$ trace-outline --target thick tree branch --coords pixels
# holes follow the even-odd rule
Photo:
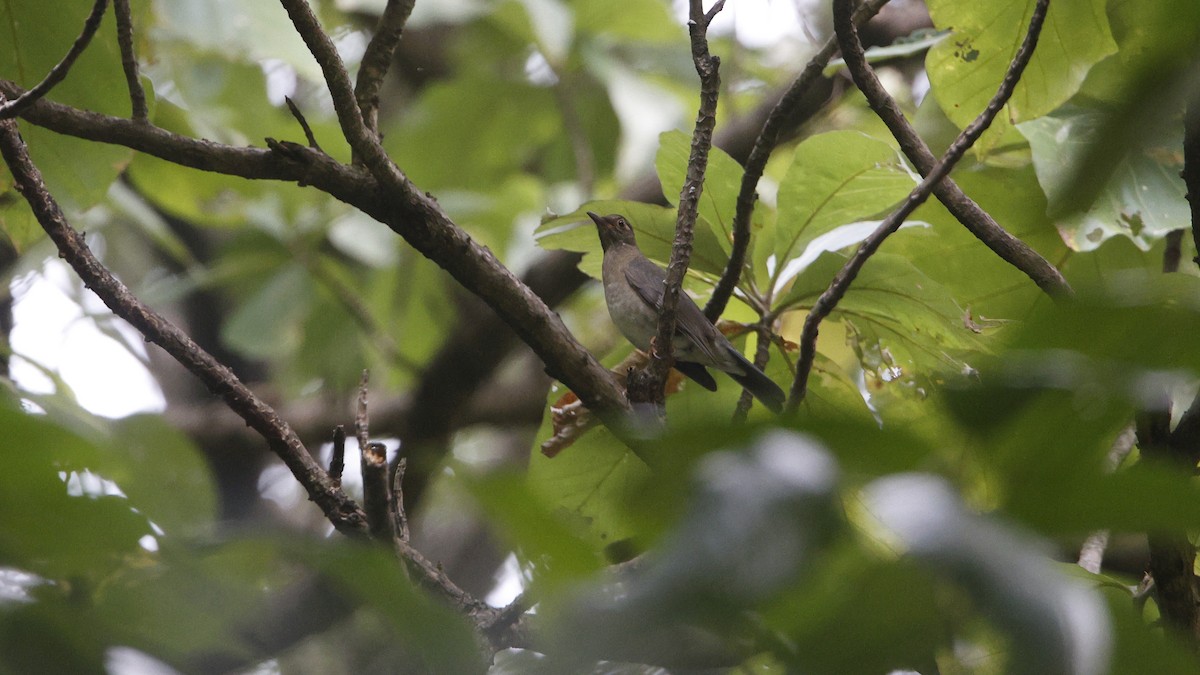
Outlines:
[[[316,462],[290,427],[278,414],[237,379],[230,370],[202,349],[178,328],[142,303],[95,258],[78,232],[71,228],[57,203],[48,192],[38,169],[32,162],[14,121],[0,121],[0,149],[19,190],[28,202],[38,220],[65,259],[85,283],[118,316],[127,321],[142,333],[147,340],[160,346],[196,376],[263,437],[337,529],[345,534],[363,534],[367,523],[363,513],[330,478]]]
[[[151,125],[80,110],[42,100],[33,105],[22,117],[59,133],[129,147],[184,166],[253,179],[276,179],[314,186],[376,218],[406,239],[415,249],[448,271],[460,284],[483,299],[542,359],[550,373],[579,395],[586,405],[616,427],[629,403],[611,375],[574,339],[559,317],[487,249],[476,242],[444,213],[434,199],[418,190],[404,178],[395,190],[382,187],[373,175],[358,167],[344,165],[323,153],[297,144],[272,142],[271,149],[237,147],[178,135]],[[0,79],[0,93],[18,95],[22,89]]]
[[[362,57],[355,85],[355,97],[367,128],[373,132],[378,133],[379,93],[392,61],[395,50],[400,41],[403,30],[415,4],[415,0],[389,0]]]
[[[1048,294],[1054,297],[1069,296],[1072,290],[1058,269],[1022,241],[1008,232],[974,201],[964,193],[954,180],[947,177],[933,186],[933,193],[949,212],[982,242],[1000,257],[1024,273]],[[906,118],[895,101],[888,93],[866,60],[864,48],[852,24],[837,33],[843,57],[857,87],[862,91],[871,107],[894,135],[905,155],[923,177],[928,176],[936,165],[937,159]]]
[[[98,29],[107,7],[107,0],[95,0],[91,11],[86,19],[82,30],[66,54],[39,83],[26,92],[0,105],[0,120],[7,120],[19,115],[31,105],[46,95],[50,90],[64,79],[77,59],[86,48]]]
[[[701,0],[690,0],[690,19],[688,24],[693,62],[700,79],[700,103],[692,139],[687,171],[678,202],[676,229],[670,261],[667,267],[664,294],[658,312],[658,324],[650,359],[644,372],[631,374],[628,387],[631,402],[651,402],[661,407],[664,401],[664,388],[673,360],[671,351],[676,322],[676,312],[684,278],[690,261],[693,234],[716,120],[716,111],[719,92],[719,58],[710,54],[707,39],[707,30],[711,21],[724,5],[724,0],[718,0],[706,15]]]
[[[746,161],[736,205],[732,229],[733,239],[729,261],[703,312],[714,323],[724,311],[736,287],[745,264],[751,237],[751,220],[757,200],[757,187],[772,153],[782,139],[794,110],[803,102],[811,88],[822,76],[823,70],[837,50],[837,37],[830,37],[811,59],[773,107],[756,139]],[[854,11],[853,21],[857,24],[865,23],[890,0],[868,0]]]
[[[808,378],[814,362],[819,325],[834,309],[869,258],[876,252],[885,239],[898,229],[903,222],[931,193],[936,185],[946,177],[958,161],[983,133],[1010,97],[1032,55],[1045,20],[1049,0],[1037,0],[1026,35],[1011,62],[998,90],[980,115],[962,131],[938,162],[898,208],[890,214],[860,246],[817,300],[806,319],[800,337],[800,355],[787,406],[793,413],[804,399]],[[834,0],[835,29],[841,42],[849,44],[851,34],[855,29],[851,20],[851,0]]]

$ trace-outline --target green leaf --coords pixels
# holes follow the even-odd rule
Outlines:
[[[909,382],[913,376],[928,377],[936,373],[961,372],[967,367],[964,353],[982,349],[983,345],[963,320],[963,310],[945,288],[927,276],[902,257],[876,253],[867,263],[830,317],[847,325],[848,340],[855,351],[863,368],[874,374],[879,385],[896,381]],[[781,302],[784,306],[805,305],[815,300],[846,261],[846,257],[836,253],[825,253],[797,277],[791,289]]]
[[[223,341],[231,347],[249,355],[263,358],[290,352],[302,341],[301,322],[308,313],[314,292],[312,279],[301,265],[293,263],[285,266],[230,316],[221,333]]]
[[[603,215],[618,213],[625,215],[635,230],[638,246],[646,256],[664,266],[669,262],[675,232],[676,212],[674,208],[629,201],[604,200],[589,202],[575,212],[557,217],[542,224],[535,233],[539,246],[550,250],[562,249],[586,253],[580,269],[593,277],[600,278],[601,260],[600,245],[595,225],[585,213],[591,211]],[[690,269],[715,275],[722,273],[728,257],[722,249],[712,229],[699,220],[694,230],[692,255],[690,261]]]
[[[618,39],[667,45],[672,43],[686,49],[686,31],[672,15],[668,3],[659,1],[614,3],[585,0],[570,0],[570,4],[575,12],[575,20],[580,32],[585,31],[607,39]]]
[[[1056,224],[1070,248],[1079,251],[1093,250],[1112,236],[1124,235],[1144,250],[1149,249],[1151,242],[1189,221],[1190,215],[1185,198],[1185,186],[1178,178],[1183,159],[1172,149],[1182,147],[1182,127],[1169,136],[1130,150],[1115,166],[1113,172],[1093,203],[1083,212],[1066,214]],[[1108,142],[1099,134],[1106,130],[1107,116],[1097,111],[1068,107],[1047,116],[1021,124],[1019,128],[1029,141],[1039,181],[1046,193],[1051,213],[1062,212],[1073,196],[1077,164],[1086,158],[1096,144]]]
[[[551,91],[546,88],[483,74],[432,84],[411,110],[401,117],[396,127],[386,131],[384,145],[411,178],[424,189],[464,187],[476,190],[502,185],[511,174],[538,160],[547,147],[561,139],[562,127]]]
[[[604,561],[599,547],[592,545],[578,512],[570,512],[545,497],[534,483],[523,475],[496,473],[488,476],[465,479],[468,490],[482,508],[507,536],[522,558],[535,568],[535,583],[547,590],[561,587],[566,583],[578,580],[603,568]]]
[[[905,197],[915,184],[911,173],[907,171],[895,149],[887,143],[854,131],[835,131],[811,137],[797,146],[792,165],[780,186],[775,246],[777,270],[802,253],[807,245],[819,236],[840,226],[864,219],[884,211]]]
[[[0,454],[0,512],[5,513],[5,526],[0,529],[0,561],[52,579],[76,578],[80,584],[97,583],[129,557],[143,552],[137,541],[152,532],[146,515],[138,512],[136,504],[119,492],[121,488],[107,468],[114,462],[101,448],[39,417],[8,409],[0,409],[0,424],[5,430],[5,449]]]
[[[744,170],[739,163],[719,148],[712,147],[709,154],[703,189],[698,209],[699,215],[712,226],[722,248],[727,254],[732,246],[732,229],[737,199]],[[691,138],[679,130],[666,131],[659,136],[660,145],[655,164],[664,191],[671,202],[677,202],[679,193],[685,182],[691,147]]]
[[[157,415],[137,415],[113,421],[111,447],[119,459],[108,472],[134,504],[171,537],[195,537],[209,534],[217,521],[218,509],[216,489],[205,458],[198,452],[192,441]]]
[[[291,25],[284,8],[275,3],[244,3],[237,0],[213,0],[203,3],[197,3],[190,0],[163,0],[156,3],[156,37],[165,43],[173,41],[190,45],[200,50],[220,54],[231,54],[246,62],[255,63],[270,59],[282,60],[300,75],[312,82],[324,82],[320,67],[296,31],[279,29]]]
[[[33,87],[62,59],[77,36],[93,3],[89,0],[67,0],[51,3],[26,0],[4,3],[0,8],[0,29],[6,37],[0,45],[0,74],[25,88]],[[91,143],[21,123],[21,131],[34,162],[43,174],[50,192],[69,214],[87,209],[103,199],[108,188],[132,158],[133,151],[118,146]],[[106,14],[95,38],[77,60],[66,78],[53,89],[48,99],[95,112],[123,116],[129,115],[128,96],[116,41],[111,38],[115,30],[111,11]],[[0,200],[0,226],[20,250],[42,237],[41,229],[35,226],[25,201],[14,194],[12,200]],[[11,177],[6,166],[0,166],[0,186],[11,184]],[[145,3],[137,2],[134,8],[135,16],[144,13]]]
[[[528,477],[530,488],[541,500],[562,512],[567,517],[585,525],[595,548],[599,550],[638,535],[641,529],[626,506],[638,487],[651,476],[650,470],[605,428],[597,428],[588,432],[568,448],[552,459],[535,452],[531,457]],[[549,434],[548,424],[539,437],[544,438]]]
[[[1034,3],[1026,0],[983,0],[967,3],[950,0],[931,0],[928,5],[935,27],[954,30],[952,36],[931,49],[925,61],[932,92],[947,116],[959,126],[964,127],[979,114],[996,91],[1027,30]],[[1004,111],[996,118],[999,123],[1020,122],[1042,116],[1058,107],[1078,91],[1091,67],[1116,49],[1106,17],[1104,0],[1057,0],[1051,4],[1034,54]]]

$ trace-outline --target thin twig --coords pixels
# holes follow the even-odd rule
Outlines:
[[[117,37],[122,59],[122,66],[125,76],[131,104],[131,118],[136,121],[144,121],[148,119],[148,107],[145,92],[140,80],[138,63],[134,46],[132,17],[129,0],[114,0],[114,10],[117,27]]]
[[[314,133],[302,112],[291,97],[285,96],[285,102],[290,112],[300,125],[306,138],[309,147],[322,152],[323,151],[316,139]]]
[[[386,445],[376,442],[370,442],[360,449],[363,489],[363,505],[372,539],[381,542],[389,542],[394,535],[391,500],[388,477],[388,469]]]
[[[403,492],[402,485],[407,466],[407,458],[399,457],[396,462],[396,467],[393,473],[391,503],[393,525],[395,536],[404,542],[408,542],[410,538],[410,532],[403,499]]]
[[[772,332],[770,328],[771,319],[765,318],[754,327],[757,337],[754,364],[758,369],[765,372],[770,356],[770,348],[772,341]],[[754,398],[750,391],[744,389],[737,404],[733,417],[734,422],[744,422],[753,403]]]
[[[407,180],[381,146],[376,134],[365,122],[348,73],[333,41],[321,27],[319,21],[307,0],[280,0],[296,30],[319,65],[329,90],[342,133],[353,151],[356,161],[361,160],[368,170],[385,186],[407,187]]]
[[[804,323],[800,338],[800,355],[786,410],[794,412],[804,399],[815,356],[819,325],[834,309],[869,258],[875,253],[886,238],[898,229],[903,222],[931,193],[987,128],[1010,97],[1032,55],[1045,20],[1049,0],[1037,0],[1024,40],[1014,56],[998,90],[981,114],[963,130],[928,174],[897,209],[891,213],[861,245],[838,273],[814,304]],[[851,0],[834,0],[835,29],[841,41],[849,44],[855,28],[850,20]],[[848,65],[853,56],[845,54]]]
[[[98,29],[107,6],[107,0],[95,0],[90,13],[86,19],[82,30],[66,54],[48,73],[38,84],[13,100],[0,104],[0,120],[7,120],[21,114],[24,110],[47,94],[50,90],[64,79],[79,56],[86,48]]]
[[[1024,273],[1052,298],[1072,295],[1072,289],[1057,268],[1021,240],[1007,231],[961,189],[954,180],[947,176],[933,186],[933,193],[949,212],[975,236],[1001,258]],[[923,177],[928,176],[934,169],[937,159],[928,146],[908,121],[894,99],[888,93],[866,60],[863,46],[853,25],[844,23],[836,33],[847,66],[857,87],[862,91],[869,104],[897,140],[904,154]]]
[[[345,429],[343,425],[337,425],[334,429],[332,439],[332,452],[330,461],[329,474],[332,481],[340,487],[344,470],[344,463],[346,439]]]
[[[369,371],[365,369],[361,373],[360,385],[358,393],[355,421],[355,436],[360,448],[365,448],[369,442],[369,418],[368,399]]]
[[[415,4],[415,0],[389,0],[380,18],[373,34],[363,54],[355,84],[355,96],[366,127],[374,133],[378,134],[378,113],[380,89],[392,62],[394,52],[401,38],[402,32]]]
[[[700,103],[693,134],[686,178],[679,197],[675,234],[670,261],[667,268],[664,293],[658,312],[657,332],[652,344],[651,358],[644,371],[630,375],[628,386],[630,399],[635,402],[652,402],[661,409],[667,375],[673,363],[671,351],[676,322],[676,309],[692,251],[692,238],[712,140],[719,90],[719,58],[710,54],[706,35],[709,23],[724,5],[724,0],[718,0],[706,15],[701,0],[690,0],[690,19],[688,24],[693,62],[700,79]]]
[[[29,203],[36,218],[65,259],[88,287],[118,316],[130,323],[145,336],[146,340],[157,344],[196,376],[265,439],[336,528],[345,534],[361,534],[366,532],[366,520],[362,511],[330,478],[310,454],[288,424],[269,406],[252,392],[226,367],[206,352],[180,329],[142,303],[98,261],[88,248],[81,234],[71,228],[57,203],[49,193],[38,169],[32,162],[14,120],[0,121],[0,150],[14,178],[18,189]]]
[[[713,323],[721,316],[737,285],[745,263],[751,238],[751,220],[757,200],[757,187],[770,157],[781,138],[789,118],[811,87],[822,75],[823,70],[837,50],[837,37],[830,37],[812,58],[774,106],[759,132],[749,156],[746,161],[736,205],[732,229],[733,241],[729,261],[710,298],[704,309],[705,314]],[[855,10],[853,21],[858,25],[864,23],[876,14],[889,0],[870,0]]]

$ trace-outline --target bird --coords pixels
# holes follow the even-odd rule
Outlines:
[[[664,297],[666,274],[664,269],[651,261],[638,248],[633,227],[622,214],[602,216],[587,210],[588,215],[596,225],[603,253],[602,283],[610,317],[621,333],[637,348],[648,352],[657,329],[658,311]],[[711,367],[726,373],[772,411],[779,414],[786,398],[780,387],[740,353],[708,319],[688,295],[680,294],[677,307],[676,332],[671,346],[676,369],[709,391],[717,391],[717,382],[705,367]]]

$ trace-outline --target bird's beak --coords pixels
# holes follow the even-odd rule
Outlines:
[[[596,213],[588,211],[586,213],[594,222],[597,226],[602,227],[605,225],[604,218]]]

